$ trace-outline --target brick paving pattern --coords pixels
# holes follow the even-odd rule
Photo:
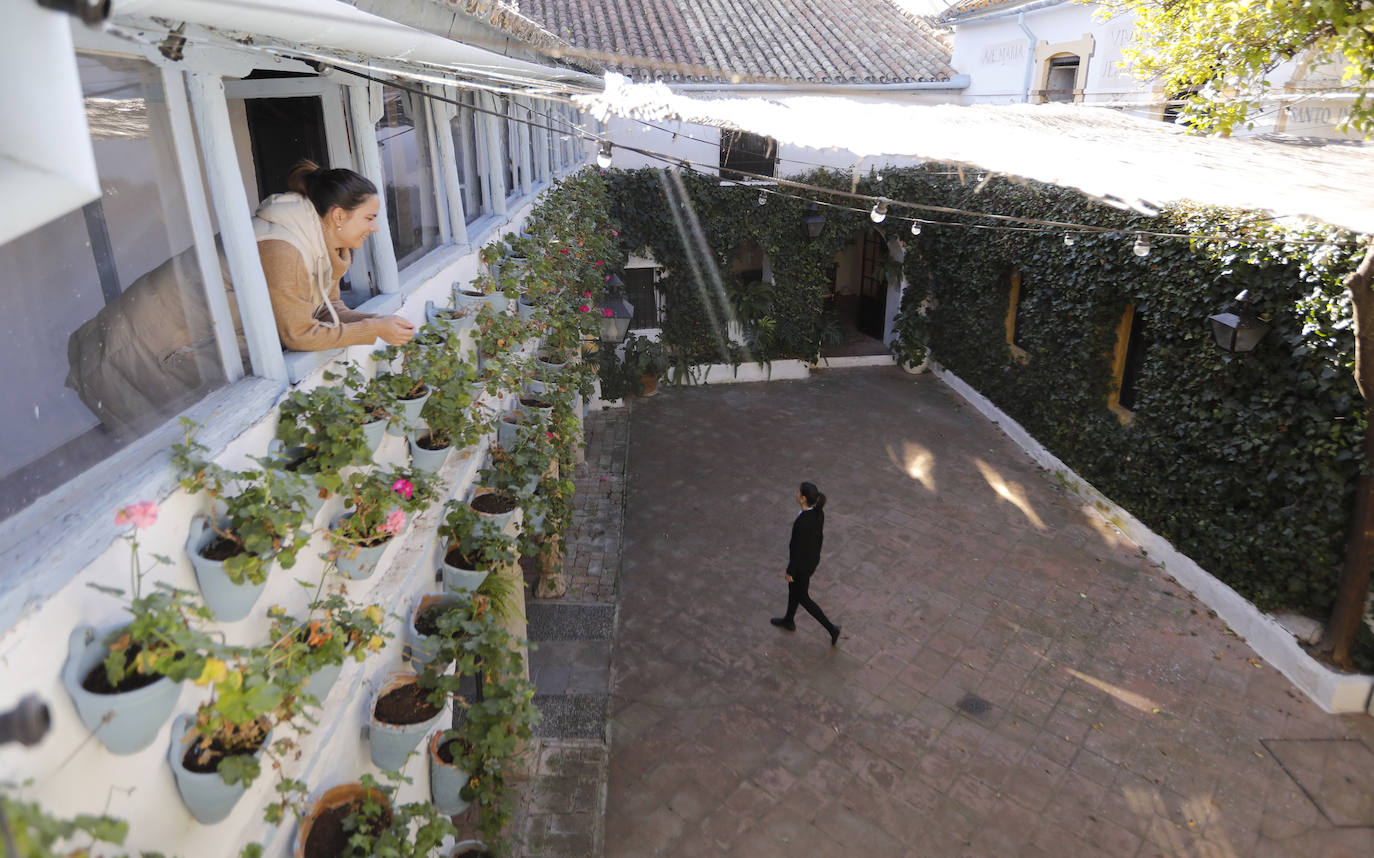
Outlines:
[[[628,409],[619,408],[588,415],[586,422],[586,462],[575,471],[576,498],[571,533],[566,542],[564,572],[569,588],[562,601],[614,603],[616,599],[616,581],[621,552],[622,524],[625,484],[625,452],[628,442],[630,422]]]
[[[1331,771],[1330,756],[1354,759],[1374,747],[1374,718],[1325,715],[1095,514],[1059,488],[994,427],[932,378],[889,369],[819,372],[810,381],[669,390],[633,404],[619,627],[615,643],[605,845],[606,858],[718,856],[1102,856],[1367,858],[1374,853],[1374,772],[1357,765]],[[844,631],[837,648],[805,613],[792,633],[768,625],[786,604],[782,572],[798,481],[813,479],[828,496],[825,550],[811,593]]]

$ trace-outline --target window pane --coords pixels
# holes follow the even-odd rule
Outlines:
[[[471,224],[488,213],[489,208],[481,179],[482,166],[486,164],[486,148],[478,113],[470,107],[475,103],[475,94],[467,91],[460,99],[464,106],[459,108],[457,114],[450,122],[450,133],[452,137],[458,169],[465,222]]]
[[[720,140],[720,155],[719,162],[721,179],[753,179],[737,171],[770,176],[774,175],[777,149],[776,141],[770,138],[745,132],[722,130]]]
[[[400,89],[383,86],[384,114],[376,127],[385,184],[386,213],[399,269],[403,268],[439,245],[439,222],[434,189],[433,164],[422,97]]]
[[[7,281],[1,297],[8,333],[0,342],[5,408],[0,414],[0,515],[5,518],[159,425],[224,382],[215,331],[194,249],[159,76],[153,65],[133,58],[79,56],[78,62],[102,197],[0,247],[0,267]]]

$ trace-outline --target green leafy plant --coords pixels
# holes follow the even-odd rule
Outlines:
[[[405,528],[408,517],[424,510],[436,496],[435,480],[432,475],[417,471],[391,471],[356,472],[349,475],[343,489],[346,513],[329,531],[329,538],[339,552],[377,545],[397,535]]]
[[[449,551],[456,550],[460,556],[472,569],[493,572],[505,568],[514,563],[518,556],[516,538],[502,530],[488,526],[479,513],[473,509],[466,500],[452,499],[445,506],[445,517],[439,528],[439,536]]]
[[[325,496],[339,491],[343,485],[339,472],[344,468],[371,462],[371,451],[362,427],[367,420],[366,413],[360,404],[349,396],[347,387],[339,384],[325,384],[306,392],[294,390],[281,403],[278,436],[287,447],[288,457],[280,466],[310,477]],[[323,379],[328,382],[340,381],[342,375],[326,372]]]
[[[211,503],[211,525],[219,539],[202,551],[202,555],[222,557],[225,574],[235,583],[262,584],[273,561],[291,569],[299,551],[310,538],[305,526],[305,483],[298,474],[276,468],[268,460],[258,460],[263,467],[255,470],[230,471],[205,458],[208,449],[194,440],[193,433],[200,426],[186,418],[181,419],[186,439],[173,447],[172,460],[181,475],[181,486],[190,493],[205,492]]]
[[[106,815],[81,814],[69,819],[55,817],[43,809],[38,803],[23,801],[0,794],[0,809],[7,821],[17,854],[14,858],[98,858],[102,854],[98,845],[122,846],[127,836],[128,822]],[[72,841],[87,840],[84,845],[77,845]]]
[[[346,851],[338,858],[431,858],[445,840],[457,833],[453,823],[428,801],[419,801],[402,804],[395,803],[396,786],[379,782],[370,774],[364,774],[360,780],[367,796],[343,821],[344,830],[351,832]],[[387,798],[386,803],[372,798],[374,792]]]

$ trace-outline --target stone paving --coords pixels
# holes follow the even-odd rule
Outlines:
[[[573,476],[577,488],[573,524],[566,541],[564,573],[570,589],[557,600],[527,600],[528,635],[533,647],[528,664],[542,718],[533,768],[522,790],[512,829],[517,834],[512,855],[527,858],[599,858],[603,852],[608,750],[605,739],[610,683],[610,665],[615,622],[616,582],[620,566],[625,468],[629,423],[629,412],[623,409],[590,414],[586,421],[586,457]],[[537,577],[533,563],[527,563],[525,577],[531,594]]]
[[[604,854],[609,858],[716,856],[1170,856],[1352,856],[1374,856],[1374,718],[1325,715],[1124,539],[1039,470],[1004,435],[934,379],[887,369],[817,372],[810,381],[666,390],[633,403],[619,625],[615,646]],[[797,482],[813,479],[828,496],[825,549],[811,593],[844,631],[837,648],[806,614],[789,633],[767,623],[785,608],[783,570]]]

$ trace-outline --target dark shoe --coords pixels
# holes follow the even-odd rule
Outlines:
[[[835,624],[831,632],[831,640],[832,646],[835,646],[840,635],[841,631],[841,625]]]
[[[785,629],[789,631],[795,631],[795,623],[792,621],[785,618],[777,617],[773,618],[770,618],[770,623],[774,625]]]

